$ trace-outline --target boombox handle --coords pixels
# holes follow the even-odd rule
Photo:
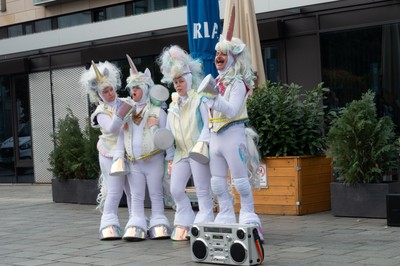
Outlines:
[[[254,227],[253,232],[255,243],[259,257],[260,257],[260,264],[262,264],[264,259],[264,249],[261,242],[259,234],[257,228],[255,228]]]

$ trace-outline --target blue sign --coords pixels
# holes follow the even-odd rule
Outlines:
[[[219,14],[219,0],[187,0],[187,13],[188,39],[189,47],[191,56],[196,59],[200,59],[203,63],[205,75],[206,75],[211,73],[215,78],[218,74],[214,64],[215,50],[215,45],[217,44],[221,31],[221,26]]]

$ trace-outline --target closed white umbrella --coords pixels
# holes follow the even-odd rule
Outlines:
[[[232,6],[235,5],[235,20],[233,32],[233,36],[238,38],[242,40],[250,50],[253,71],[256,73],[257,77],[256,85],[263,84],[266,80],[262,58],[260,42],[257,23],[253,0],[226,0],[226,3],[224,16],[223,35],[226,36],[231,15]]]

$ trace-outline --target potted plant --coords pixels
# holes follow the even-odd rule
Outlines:
[[[323,103],[324,93],[330,90],[323,87],[322,83],[311,89],[305,91],[297,84],[290,84],[272,83],[268,81],[266,83],[258,87],[248,99],[247,104],[249,120],[248,126],[254,128],[259,135],[258,147],[263,161],[261,168],[265,173],[266,178],[265,187],[254,191],[255,209],[257,213],[288,215],[298,215],[329,210],[330,202],[329,185],[332,179],[332,173],[331,160],[325,157],[324,152],[326,147],[324,131],[325,112]]]
[[[362,95],[361,100],[354,100],[336,114],[333,120],[327,136],[328,149],[326,154],[333,159],[333,166],[338,175],[338,181],[331,184],[332,209],[332,215],[341,216],[386,218],[386,194],[393,193],[400,193],[400,182],[385,182],[384,177],[392,174],[399,167],[400,140],[396,136],[394,123],[391,118],[386,116],[378,118],[374,92],[368,91]]]
[[[54,177],[52,181],[52,185],[53,201],[58,202],[89,204],[96,204],[96,200],[98,192],[98,183],[99,172],[98,155],[96,145],[100,131],[91,127],[88,121],[84,132],[82,132],[79,123],[79,119],[75,116],[70,108],[68,108],[66,118],[58,120],[55,133],[51,135],[54,142],[54,150],[50,153],[49,160],[50,166],[49,170],[53,173]]]

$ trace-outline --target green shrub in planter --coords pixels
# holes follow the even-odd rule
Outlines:
[[[313,155],[319,155],[324,153],[326,146],[326,141],[324,133],[324,128],[325,115],[323,102],[324,94],[330,90],[323,87],[322,83],[313,89],[302,91],[300,86],[296,84],[288,84],[272,83],[268,81],[264,84],[256,88],[253,93],[248,99],[247,105],[249,118],[250,119],[249,126],[254,128],[259,135],[259,140],[258,147],[263,157],[274,156],[290,156]]]
[[[343,107],[333,120],[329,131],[327,135],[327,141],[329,148],[325,154],[333,159],[333,166],[339,175],[339,180],[348,185],[360,183],[377,183],[381,181],[383,176],[390,173],[399,166],[400,141],[395,134],[395,127],[394,123],[390,117],[382,117],[378,119],[377,110],[374,100],[374,94],[370,91],[362,95],[361,100],[355,100]]]
[[[87,179],[96,179],[99,177],[100,173],[99,159],[99,155],[97,147],[97,143],[101,132],[99,128],[94,128],[90,126],[90,118],[87,118],[86,124],[84,138],[85,151],[83,160],[85,161],[85,166],[87,173]]]
[[[85,131],[82,132],[79,125],[79,119],[75,116],[70,108],[68,108],[66,117],[57,121],[56,132],[52,136],[54,143],[54,149],[50,154],[49,159],[50,167],[49,169],[57,179],[95,179],[99,177],[99,173],[98,154],[96,146],[100,132],[99,130],[90,127],[89,121],[87,121]]]

